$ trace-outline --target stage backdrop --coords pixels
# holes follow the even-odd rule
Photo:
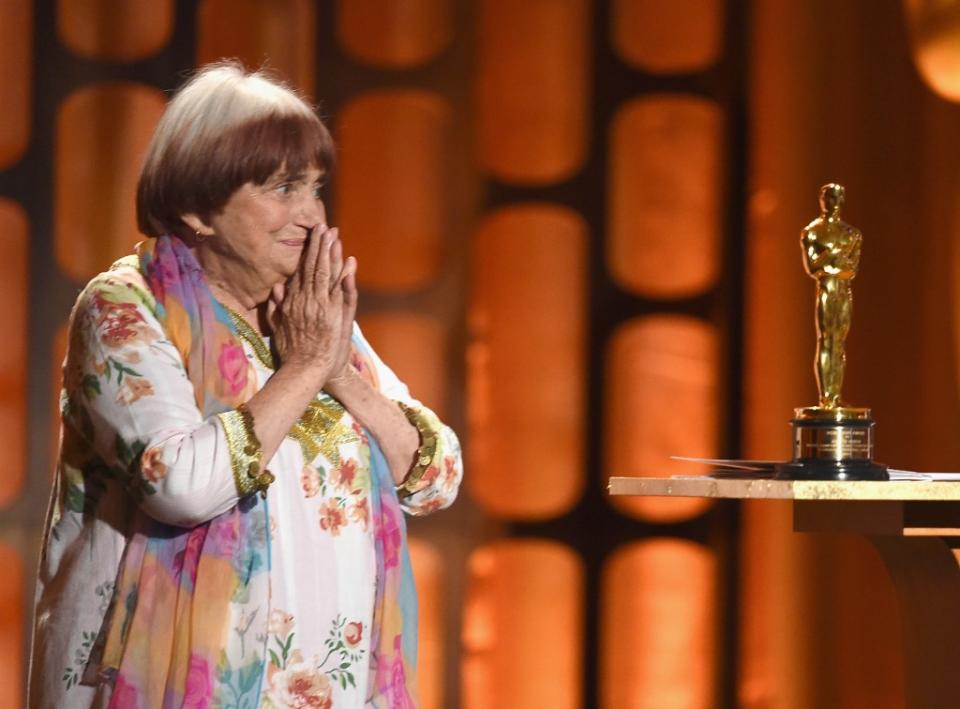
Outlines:
[[[813,284],[800,267],[799,230],[816,216],[819,185],[834,180],[847,186],[847,218],[865,233],[844,392],[851,403],[875,408],[881,460],[896,467],[960,470],[957,210],[960,112],[920,80],[951,96],[950,23],[930,1],[719,0],[0,0],[0,452],[0,706],[22,705],[35,566],[57,439],[58,391],[66,318],[80,286],[137,242],[132,198],[143,150],[169,93],[193,67],[226,56],[270,67],[318,103],[338,141],[340,157],[328,204],[350,252],[359,257],[362,326],[379,351],[420,396],[461,432],[469,468],[461,498],[451,510],[410,524],[422,613],[420,675],[424,707],[580,707],[800,709],[813,706],[902,707],[901,641],[892,588],[874,552],[850,538],[793,535],[786,505],[651,500],[611,503],[604,491],[608,476],[690,473],[669,455],[787,457],[791,408],[813,403]]]

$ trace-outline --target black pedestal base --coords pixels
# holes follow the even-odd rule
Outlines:
[[[889,480],[887,466],[870,461],[854,460],[837,461],[819,460],[801,460],[778,464],[775,471],[775,478],[783,480],[797,480],[884,481]]]

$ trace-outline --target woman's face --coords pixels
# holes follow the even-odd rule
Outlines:
[[[303,174],[289,175],[282,167],[262,185],[244,184],[231,196],[221,212],[211,217],[208,227],[213,231],[197,245],[198,256],[207,271],[213,269],[232,286],[242,288],[251,292],[267,289],[278,283],[286,281],[295,271],[310,230],[326,224],[325,208],[320,195],[324,173],[311,166]]]

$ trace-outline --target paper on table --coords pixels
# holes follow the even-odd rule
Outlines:
[[[783,461],[743,459],[705,458],[685,456],[670,456],[674,460],[705,464],[714,468],[708,475],[719,477],[741,476],[746,477],[760,477],[766,475],[772,475],[776,466]],[[890,468],[888,472],[890,481],[960,481],[960,472],[930,472],[910,471]]]
[[[732,459],[706,458],[683,456],[669,456],[674,460],[699,463],[709,465],[726,470],[736,470],[760,472],[772,471],[776,465],[783,461],[742,459]]]

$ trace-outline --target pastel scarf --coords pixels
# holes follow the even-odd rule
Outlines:
[[[269,615],[270,544],[267,501],[251,494],[226,513],[191,529],[168,526],[139,514],[119,571],[112,608],[101,635],[101,677],[114,683],[110,707],[159,707],[258,706],[263,675],[266,637],[247,632],[252,623]],[[163,236],[138,244],[139,266],[157,302],[156,316],[181,356],[204,418],[235,408],[256,392],[256,375],[246,358],[229,313],[211,294],[203,271],[188,248],[177,237]],[[416,604],[404,520],[385,459],[371,436],[365,436],[370,443],[372,479],[371,501],[378,579],[371,639],[371,681],[367,694],[368,703],[381,709],[415,708]]]

